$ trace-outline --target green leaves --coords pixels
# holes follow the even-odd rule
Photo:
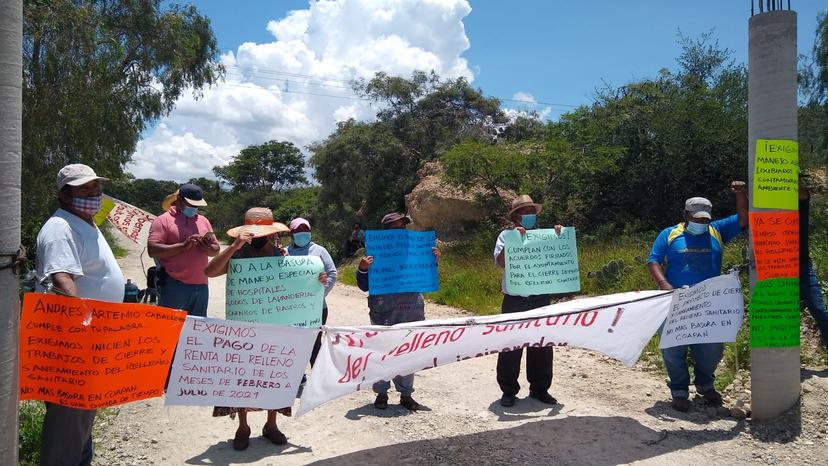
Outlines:
[[[261,190],[265,192],[278,190],[308,182],[303,174],[304,166],[304,159],[300,150],[290,142],[273,140],[259,145],[252,145],[247,147],[234,157],[230,163],[223,167],[219,166],[213,168],[214,174],[231,185],[235,191]]]

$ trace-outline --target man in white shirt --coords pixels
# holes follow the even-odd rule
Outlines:
[[[124,277],[109,246],[94,222],[93,217],[101,209],[102,193],[100,182],[108,179],[97,176],[90,166],[79,164],[70,164],[61,169],[57,177],[58,196],[60,207],[41,228],[37,238],[37,275],[39,290],[43,290],[43,283],[51,282],[54,288],[67,295],[106,301],[122,302],[124,294]],[[92,428],[96,411],[65,407],[47,402],[43,430],[41,449],[41,466],[62,465],[90,466],[92,459]]]

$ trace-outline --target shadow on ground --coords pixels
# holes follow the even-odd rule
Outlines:
[[[410,442],[363,450],[312,463],[320,465],[365,464],[435,464],[470,465],[516,463],[521,464],[572,464],[613,465],[638,461],[709,442],[716,442],[735,438],[743,428],[741,423],[728,430],[711,429],[695,431],[687,430],[669,432],[651,429],[628,417],[573,416],[559,419],[545,419],[511,428],[443,438]]]

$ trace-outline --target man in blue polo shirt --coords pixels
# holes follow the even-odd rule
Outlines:
[[[648,259],[648,270],[660,289],[667,290],[693,285],[721,274],[724,245],[739,235],[748,225],[748,202],[744,181],[733,181],[730,188],[735,197],[737,214],[713,221],[711,216],[712,204],[707,198],[697,197],[686,199],[683,222],[665,229],[656,238]],[[724,343],[711,343],[678,346],[661,350],[670,381],[668,385],[671,392],[673,409],[684,412],[690,409],[689,390],[690,377],[687,362],[687,351],[691,350],[694,361],[694,383],[698,393],[711,403],[720,404],[722,397],[714,388],[715,370],[722,357]],[[666,263],[666,270],[661,269]]]

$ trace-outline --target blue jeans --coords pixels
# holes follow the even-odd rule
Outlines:
[[[187,311],[188,315],[206,317],[209,297],[209,289],[207,284],[187,284],[167,276],[163,287],[159,287],[158,305],[169,308],[179,309]]]
[[[813,263],[809,262],[808,266],[808,277],[800,277],[800,297],[811,314],[820,330],[823,342],[828,348],[828,310],[826,307],[823,296]]]
[[[410,375],[396,376],[392,379],[396,390],[403,396],[410,396],[414,391],[413,382],[414,384],[414,374],[408,374]],[[391,382],[387,381],[379,381],[373,384],[373,391],[378,394],[386,394],[390,388]]]
[[[699,392],[714,388],[715,370],[722,358],[724,349],[724,343],[708,343],[706,344],[698,344],[678,346],[661,350],[665,366],[670,380],[667,384],[673,397],[689,397],[690,376],[687,361],[687,351],[691,350],[694,361],[694,384]]]

